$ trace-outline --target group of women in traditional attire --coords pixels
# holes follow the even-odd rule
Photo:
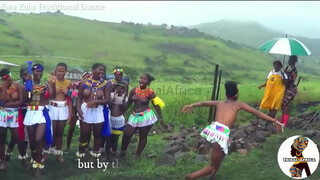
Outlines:
[[[118,143],[119,135],[123,134],[121,150],[121,155],[125,155],[127,149],[131,138],[135,134],[138,129],[139,133],[139,142],[135,157],[140,157],[141,154],[147,143],[147,136],[152,126],[159,120],[163,126],[161,109],[164,105],[163,101],[159,98],[149,86],[154,79],[150,74],[141,74],[138,86],[133,88],[129,93],[129,85],[127,81],[123,80],[123,69],[115,67],[114,72],[115,79],[105,80],[105,65],[97,63],[92,66],[92,73],[84,72],[82,81],[72,82],[66,79],[67,66],[64,62],[56,65],[56,70],[51,73],[47,82],[42,81],[44,66],[40,64],[34,64],[31,69],[32,73],[28,74],[28,69],[20,69],[20,81],[14,82],[8,69],[1,69],[0,74],[2,81],[0,88],[0,102],[1,112],[0,123],[0,158],[1,160],[0,169],[3,170],[7,168],[7,163],[16,143],[18,146],[20,156],[23,165],[28,165],[26,159],[28,158],[27,149],[29,144],[30,150],[32,167],[36,170],[36,175],[40,175],[40,170],[44,168],[45,162],[48,154],[55,154],[59,163],[64,162],[62,147],[63,145],[63,134],[66,124],[70,123],[67,139],[67,153],[69,150],[77,119],[80,119],[80,129],[79,146],[75,156],[81,160],[86,154],[85,148],[87,148],[91,138],[91,133],[93,130],[93,147],[90,155],[94,158],[99,158],[101,154],[100,148],[104,146],[106,154],[106,160],[109,160],[116,155]],[[124,114],[133,103],[133,112],[126,123]],[[11,139],[7,149],[5,149],[7,128],[11,131]],[[156,113],[149,107],[150,100],[154,106]],[[32,91],[25,87],[32,82]]]

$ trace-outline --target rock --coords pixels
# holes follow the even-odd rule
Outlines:
[[[249,125],[246,129],[245,132],[247,135],[251,135],[252,132],[255,131],[255,127],[253,125]]]
[[[246,149],[238,149],[235,151],[242,155],[246,155],[244,156],[248,155],[248,150]]]
[[[269,137],[270,136],[270,132],[268,131],[257,131],[254,133],[259,134],[265,137]]]
[[[231,127],[230,129],[234,129],[237,130],[239,126],[239,124],[238,123],[234,123]]]
[[[175,140],[176,144],[180,144],[185,141],[182,137],[179,137]]]
[[[203,144],[207,144],[207,140],[204,138],[200,137],[198,138],[200,143]]]
[[[205,155],[197,155],[197,157],[195,159],[195,163],[198,164],[202,164],[206,161],[208,160]]]
[[[189,153],[185,152],[178,152],[174,154],[174,157],[176,160],[184,157],[188,156]]]
[[[179,137],[186,138],[186,133],[185,133],[181,131],[182,132],[180,132],[176,135],[178,135],[178,139]]]
[[[210,152],[210,148],[212,148],[208,145],[201,144],[198,149],[199,154],[206,154]]]
[[[244,138],[240,138],[239,141],[240,144],[242,144],[246,143],[246,140]]]
[[[236,143],[234,141],[230,140],[230,147],[229,145],[228,150],[229,154],[233,152],[234,150],[235,152],[236,147]]]
[[[191,141],[187,143],[189,147],[190,146],[192,148],[197,148],[199,144],[199,140],[197,139],[192,139]]]
[[[182,123],[179,127],[180,130],[184,129],[184,125]]]
[[[198,132],[194,132],[190,134],[191,137],[195,137],[199,136],[199,133]]]
[[[249,150],[249,144],[246,142],[242,144],[242,148],[245,149]]]
[[[181,137],[181,134],[179,133],[173,133],[171,136],[173,140],[175,140],[179,137]]]
[[[254,140],[255,141],[259,143],[264,143],[266,141],[266,137],[260,134],[255,134],[253,138]]]
[[[183,130],[182,133],[186,135],[189,133],[187,130]],[[184,136],[184,138],[185,138],[185,137]]]
[[[176,161],[173,155],[171,154],[165,154],[161,156],[156,162],[156,164],[157,166],[166,165],[172,166],[175,165]]]
[[[237,130],[235,129],[231,129],[230,132],[230,136],[233,136],[234,134]]]
[[[244,130],[240,130],[240,129],[236,131],[233,137],[233,139],[238,139],[246,137],[245,131]]]
[[[186,130],[188,135],[189,132],[190,133],[194,132],[193,128],[190,128]]]
[[[236,143],[235,145],[235,149],[241,149],[242,147],[243,146],[239,143]]]
[[[174,132],[174,128],[173,127],[169,127],[165,130],[169,133],[173,133]]]
[[[168,144],[169,144],[169,147],[171,147],[175,145],[176,145],[176,141],[174,140],[170,140]]]
[[[182,147],[180,147],[176,145],[174,146],[169,148],[163,153],[166,154],[172,154],[172,155],[182,149],[180,148]]]
[[[187,144],[183,143],[181,145],[181,151],[184,152],[189,152],[191,150],[189,146]]]
[[[257,126],[259,124],[259,120],[252,120],[251,123],[252,126]]]
[[[130,139],[130,143],[136,143],[138,141],[137,137],[133,137]]]

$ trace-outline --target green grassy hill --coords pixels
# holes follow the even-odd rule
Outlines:
[[[46,67],[54,68],[56,64],[61,61],[67,62],[69,66],[74,68],[89,69],[94,62],[101,62],[107,65],[108,72],[115,66],[123,66],[125,70],[132,78],[136,78],[141,72],[148,72],[154,75],[159,80],[170,80],[182,82],[204,81],[211,82],[215,63],[219,64],[222,68],[224,77],[240,81],[244,77],[248,80],[264,80],[267,73],[272,67],[272,58],[263,53],[251,48],[244,47],[229,41],[225,41],[199,32],[181,28],[175,28],[167,29],[162,26],[146,26],[138,24],[128,23],[111,23],[89,20],[68,16],[58,13],[30,14],[0,13],[0,59],[24,65],[27,60],[32,59],[44,63]],[[9,56],[4,55],[21,55],[25,57]]]
[[[207,33],[224,39],[233,41],[242,44],[255,48],[262,44],[268,40],[275,38],[281,37],[285,37],[287,33],[277,31],[272,29],[278,29],[275,27],[271,29],[265,27],[258,23],[254,22],[242,22],[227,20],[222,20],[217,22],[209,23],[205,23],[197,25],[191,26],[193,28],[197,28],[199,31]],[[320,51],[318,47],[320,46],[320,39],[314,38],[309,38],[298,36],[288,34],[288,37],[296,38],[305,44],[311,51],[313,56],[320,56]]]
[[[64,15],[60,13],[27,14],[7,13],[1,12],[0,17],[0,59],[25,66],[28,60],[44,63],[46,70],[45,76],[53,69],[58,62],[66,62],[70,68],[90,69],[94,62],[104,63],[107,67],[107,73],[111,73],[111,69],[116,66],[122,66],[129,77],[135,82],[141,73],[145,72],[152,73],[160,84],[156,85],[162,87],[162,83],[169,86],[176,83],[201,84],[201,86],[208,86],[209,94],[214,72],[215,64],[219,64],[223,72],[222,82],[230,79],[251,88],[242,95],[247,100],[259,101],[261,97],[256,97],[256,86],[265,82],[267,73],[272,69],[272,62],[275,57],[270,56],[253,48],[248,47],[226,40],[202,33],[196,30],[172,26],[169,28],[164,25],[146,25],[123,22],[119,23],[112,23],[89,20]],[[304,77],[303,84],[308,82],[312,88],[312,83],[319,78],[319,66],[315,66],[311,61],[303,61],[298,63],[299,75]],[[18,79],[18,68],[12,68],[13,76]],[[308,93],[311,88],[307,88]]]

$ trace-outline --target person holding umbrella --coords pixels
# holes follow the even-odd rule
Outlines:
[[[296,85],[294,83],[298,74],[298,71],[295,65],[297,61],[298,61],[297,56],[293,55],[294,56],[290,56],[289,59],[288,63],[290,67],[287,66],[284,71],[288,77],[285,94],[283,99],[282,110],[283,111],[282,116],[282,122],[283,122],[285,126],[287,126],[289,119],[290,105],[291,103],[294,99],[298,91],[298,89]]]
[[[287,76],[282,69],[282,65],[281,61],[277,60],[273,62],[274,70],[270,71],[270,73],[268,74],[266,83],[265,83],[258,87],[260,89],[264,87],[266,88],[264,94],[263,98],[260,105],[260,109],[268,109],[269,111],[268,115],[273,118],[276,116],[278,110],[281,108],[284,95],[285,91],[285,87]]]

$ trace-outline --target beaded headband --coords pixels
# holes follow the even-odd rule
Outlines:
[[[118,74],[122,74],[123,73],[123,69],[118,69],[118,68],[114,70],[113,73]]]
[[[35,65],[31,68],[33,69],[31,70],[40,69],[44,70],[44,67],[41,65]]]
[[[2,76],[3,81],[4,80],[9,78],[10,76],[11,78],[11,72],[6,75]]]

